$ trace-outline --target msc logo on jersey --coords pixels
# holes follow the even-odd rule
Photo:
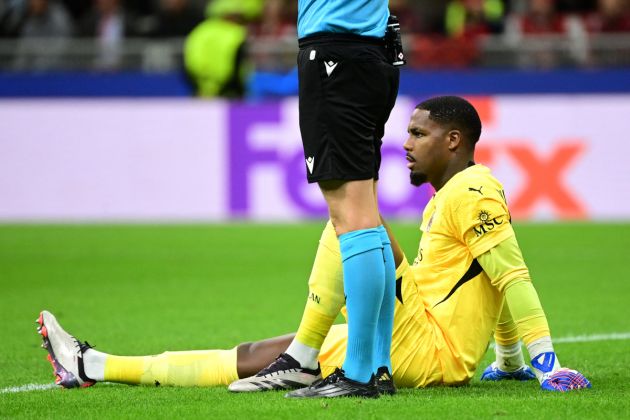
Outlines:
[[[489,212],[484,210],[481,210],[476,218],[480,221],[480,225],[473,227],[473,231],[474,231],[477,237],[479,237],[494,229],[500,225],[504,223],[504,221],[502,217],[493,218]]]

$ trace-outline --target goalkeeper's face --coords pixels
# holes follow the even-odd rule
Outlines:
[[[443,178],[451,158],[449,130],[438,123],[429,118],[429,110],[415,109],[411,117],[408,129],[408,137],[403,146],[406,152],[411,183],[417,187],[429,181],[435,187],[442,184]]]

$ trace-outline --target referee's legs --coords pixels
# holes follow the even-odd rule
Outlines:
[[[352,181],[321,181],[319,184],[328,206],[331,219],[339,238],[341,254],[343,263],[344,289],[348,314],[348,343],[343,368],[347,377],[353,380],[366,383],[374,372],[377,342],[384,342],[378,339],[379,329],[379,316],[386,289],[386,268],[383,243],[381,236],[382,227],[375,192],[373,179]],[[391,338],[391,328],[388,332]]]

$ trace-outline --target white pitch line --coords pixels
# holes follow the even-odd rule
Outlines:
[[[553,339],[553,343],[573,343],[592,342],[603,341],[626,340],[630,340],[630,332],[616,332],[616,333],[581,335],[562,337]],[[20,386],[4,388],[0,389],[0,394],[5,394],[26,392],[35,391],[47,390],[61,387],[54,383],[48,383],[46,384],[28,384]],[[494,348],[494,343],[490,346]],[[107,384],[107,382],[103,382],[102,384]]]
[[[28,384],[20,386],[15,387],[11,387],[0,389],[0,394],[11,393],[17,393],[42,390],[47,390],[59,387],[59,385],[52,383],[47,384]]]
[[[603,341],[622,340],[626,340],[630,339],[630,332],[623,332],[619,333],[598,334],[588,335],[579,335],[575,336],[563,337],[555,339],[552,339],[553,343],[573,343],[592,342]]]
[[[630,332],[615,332],[611,333],[599,334],[570,336],[565,337],[553,338],[552,339],[553,344],[564,343],[579,343],[592,342],[605,341],[626,340],[630,340]],[[492,342],[489,347],[494,348],[496,343]]]

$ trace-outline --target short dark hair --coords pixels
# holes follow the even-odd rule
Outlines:
[[[451,129],[458,129],[463,133],[465,138],[473,148],[479,139],[481,134],[482,126],[480,118],[475,108],[467,101],[461,97],[453,96],[440,96],[425,100],[416,106],[416,109],[429,111],[429,118],[438,123]]]

